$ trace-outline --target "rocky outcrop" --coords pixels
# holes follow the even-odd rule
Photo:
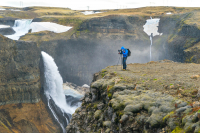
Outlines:
[[[200,85],[197,80],[198,78],[189,78],[194,73],[188,68],[193,68],[197,73],[199,70],[199,65],[193,64],[183,64],[165,60],[157,62],[151,62],[144,64],[130,64],[127,71],[121,71],[119,66],[110,66],[101,71],[102,72],[94,74],[94,82],[91,83],[90,87],[90,92],[85,94],[84,98],[82,100],[82,106],[76,110],[72,117],[70,124],[66,128],[67,132],[78,132],[82,133],[87,132],[117,133],[134,132],[142,133],[143,132],[153,133],[168,132],[182,132],[191,133],[193,132],[198,133],[200,129],[198,113],[199,108],[199,104],[195,102],[198,98],[196,89],[190,90],[189,87],[196,86],[196,88],[200,87]],[[189,70],[187,74],[183,71],[180,68]],[[182,82],[179,81],[181,75]]]
[[[39,69],[40,51],[37,46],[36,43],[30,42],[18,41],[14,41],[0,35],[0,68],[0,96],[0,105],[16,103],[34,103],[39,102],[41,98],[40,95],[40,73]]]
[[[15,33],[15,31],[11,28],[0,28],[0,34],[5,35],[11,35]]]
[[[6,17],[4,18],[0,18],[0,24],[3,25],[10,25],[11,27],[14,26],[15,21],[17,18]]]

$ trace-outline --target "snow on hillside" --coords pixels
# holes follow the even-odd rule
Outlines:
[[[89,15],[99,13],[103,13],[101,12],[90,11],[86,11],[84,12],[80,12],[83,13],[85,15]]]
[[[11,26],[7,25],[0,25],[0,28],[9,28]]]
[[[51,31],[56,33],[60,33],[65,32],[72,28],[72,27],[60,25],[55,23],[49,22],[32,22],[30,25],[30,29],[32,29],[31,33],[32,31],[32,33],[34,32],[47,31]]]

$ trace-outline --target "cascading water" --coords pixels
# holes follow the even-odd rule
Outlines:
[[[32,19],[23,19],[19,20],[15,20],[14,26],[12,27],[15,32],[15,34],[11,35],[9,35],[5,36],[13,40],[17,40],[21,37],[19,36],[22,36],[28,33],[29,29],[30,29],[30,25],[32,21]]]
[[[162,35],[162,33],[159,33],[158,30],[159,23],[160,19],[158,18],[152,19],[154,18],[150,17],[151,18],[146,20],[146,24],[143,26],[145,34],[146,33],[149,37],[150,35],[150,42],[151,40],[150,49],[150,62],[152,60],[152,56],[151,51],[152,53],[151,49],[152,51],[152,41],[154,36],[158,35]]]
[[[80,106],[80,104],[76,104],[72,106],[69,104],[67,104],[66,99],[65,93],[62,86],[63,82],[62,78],[59,73],[58,68],[55,63],[53,58],[49,55],[46,53],[42,51],[41,53],[43,58],[44,66],[44,79],[45,77],[44,86],[44,92],[47,99],[47,102],[48,106],[52,113],[55,118],[60,125],[64,133],[66,132],[65,130],[65,126],[68,124],[72,114],[75,112],[76,108]],[[61,116],[66,120],[64,123],[59,119],[61,119],[60,116]],[[59,108],[61,113],[62,111],[62,114],[59,114],[56,112]],[[72,93],[72,96],[74,96],[74,93],[72,92],[68,92],[68,93]],[[71,94],[67,94],[69,95]],[[56,105],[53,105],[54,104]]]
[[[151,60],[151,52],[152,40],[152,34],[150,37],[151,44],[150,47],[150,62]]]

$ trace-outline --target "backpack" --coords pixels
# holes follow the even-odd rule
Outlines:
[[[128,49],[127,48],[128,52],[128,56],[131,56],[131,51]]]

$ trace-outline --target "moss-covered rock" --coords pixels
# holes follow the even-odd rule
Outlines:
[[[94,118],[97,119],[99,118],[102,112],[101,110],[97,110],[94,114]]]
[[[104,127],[109,127],[107,128],[111,127],[111,121],[104,121],[103,124]]]

